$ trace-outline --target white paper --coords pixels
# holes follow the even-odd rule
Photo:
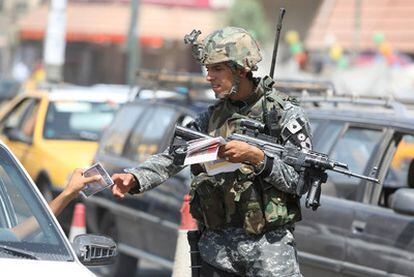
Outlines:
[[[218,151],[220,146],[226,143],[223,137],[215,137],[213,138],[207,138],[194,140],[188,142],[187,155],[184,161],[184,165],[188,165],[202,163],[216,160],[218,156]]]
[[[223,159],[218,159],[216,160],[204,163],[204,165],[208,175],[212,176],[221,173],[229,172],[233,172],[240,168],[241,164],[242,163],[235,163],[229,162]]]

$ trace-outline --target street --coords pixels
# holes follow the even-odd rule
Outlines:
[[[136,273],[135,277],[167,277],[171,276],[172,272],[170,270],[166,269],[163,268],[158,265],[145,260],[141,260],[139,264],[137,264],[138,270],[137,275]],[[90,270],[98,276],[106,277],[104,269],[106,268],[102,267],[88,267]]]

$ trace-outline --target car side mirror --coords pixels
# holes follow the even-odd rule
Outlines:
[[[16,141],[23,142],[27,144],[31,144],[33,143],[33,139],[23,134],[21,131],[14,127],[5,127],[3,130],[4,135],[10,140],[12,141]]]
[[[78,258],[82,264],[89,266],[106,265],[114,262],[118,254],[117,246],[114,240],[108,236],[88,234],[82,234],[75,237],[73,241],[72,245]]]
[[[414,215],[414,189],[406,188],[402,188],[397,190],[394,194],[394,198],[391,206],[394,211],[398,213],[410,215]]]

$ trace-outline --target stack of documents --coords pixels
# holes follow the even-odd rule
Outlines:
[[[184,161],[184,165],[188,165],[202,163],[210,161],[213,161],[217,159],[218,151],[220,146],[225,144],[227,142],[221,137],[214,137],[210,138],[202,138],[194,140],[188,142],[187,151],[187,155]]]
[[[233,172],[238,169],[242,165],[239,163],[232,163],[227,161],[223,159],[218,158],[218,153],[220,146],[226,143],[225,139],[222,137],[214,137],[212,138],[202,138],[194,140],[188,142],[187,155],[184,161],[184,165],[199,164],[203,164],[206,170],[208,175],[215,175],[219,173],[228,172]]]

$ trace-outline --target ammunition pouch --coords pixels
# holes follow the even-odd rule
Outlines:
[[[207,228],[214,230],[219,230],[228,227],[235,227],[244,228],[247,233],[252,234],[262,234],[264,231],[274,229],[294,222],[300,219],[300,208],[299,199],[293,196],[278,190],[272,185],[252,179],[252,175],[236,174],[222,174],[214,176],[208,176],[204,172],[195,177],[191,186],[190,197],[190,212],[194,218]]]
[[[206,228],[215,229],[220,229],[224,227],[225,223],[225,217],[224,196],[222,189],[223,179],[221,182],[216,180],[215,176],[208,176],[206,173],[202,173],[195,177],[191,185],[190,196],[190,213],[196,220],[204,224]]]
[[[269,184],[265,187],[262,186],[263,192],[263,202],[264,212],[266,223],[266,229],[273,229],[284,225],[293,223],[299,220],[301,216],[300,211],[300,207],[299,198],[276,189],[276,188]]]

